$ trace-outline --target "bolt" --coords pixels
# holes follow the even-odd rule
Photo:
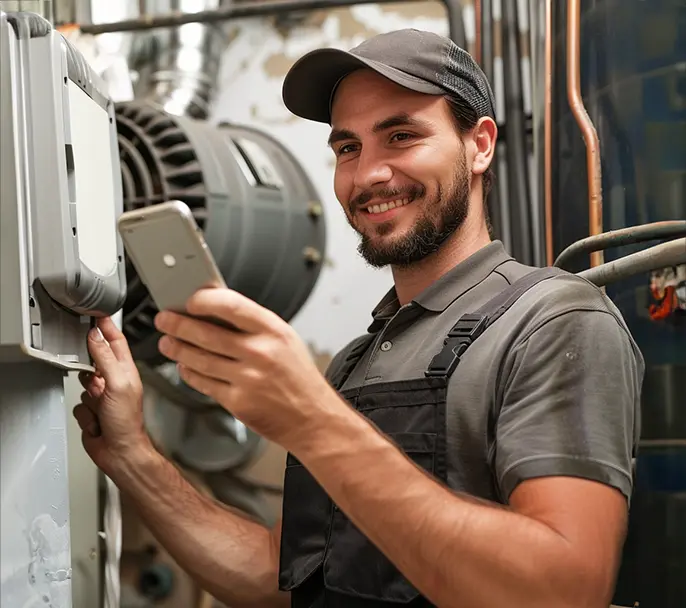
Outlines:
[[[308,205],[308,212],[311,217],[316,219],[323,215],[323,208],[321,204],[317,201],[311,201]]]
[[[303,254],[306,264],[312,266],[316,265],[321,263],[322,259],[322,255],[320,251],[313,247],[309,246],[303,250]]]

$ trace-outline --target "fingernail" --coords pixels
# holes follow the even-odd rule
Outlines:
[[[94,341],[98,342],[102,342],[104,341],[104,337],[101,331],[98,327],[96,327],[91,330],[91,336]]]

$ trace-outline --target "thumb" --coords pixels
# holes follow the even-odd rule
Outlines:
[[[98,327],[94,327],[89,331],[88,338],[88,348],[96,368],[99,370],[106,382],[110,380],[118,361],[111,348]]]

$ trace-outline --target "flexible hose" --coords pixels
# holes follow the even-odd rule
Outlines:
[[[122,547],[122,517],[119,490],[111,479],[105,476],[106,490],[106,496],[103,521],[104,521],[104,531],[99,534],[104,539],[106,548],[106,557],[104,573],[104,608],[120,608],[121,601],[120,562]]]

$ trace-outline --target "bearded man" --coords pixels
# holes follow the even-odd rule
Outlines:
[[[271,530],[225,509],[196,492],[153,447],[143,427],[140,381],[125,338],[109,320],[102,321],[88,343],[100,374],[83,378],[84,400],[75,410],[89,455],[133,501],[162,545],[202,586],[231,607],[254,606],[334,607],[437,606],[468,608],[606,608],[610,603],[626,530],[628,505],[633,486],[632,459],[637,443],[643,360],[618,310],[602,291],[575,275],[518,264],[489,233],[486,201],[497,134],[492,88],[470,55],[446,38],[427,32],[403,30],[376,36],[348,52],[328,48],[311,52],[294,64],[283,85],[284,104],[297,116],[331,125],[329,143],[336,158],[334,191],[351,226],[360,234],[360,253],[373,267],[391,266],[394,285],[376,308],[367,334],[355,339],[336,356],[325,375],[320,374],[295,331],[275,315],[230,289],[202,289],[187,303],[188,317],[161,311],[156,320],[162,353],[179,364],[180,375],[190,386],[216,400],[249,427],[288,450],[282,520]],[[239,333],[192,317],[219,318],[243,330]]]

